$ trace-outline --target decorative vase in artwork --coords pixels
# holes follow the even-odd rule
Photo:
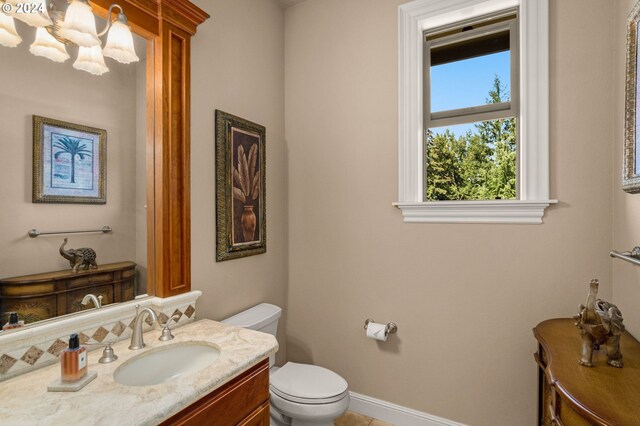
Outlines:
[[[245,205],[244,210],[241,217],[241,221],[243,233],[244,241],[247,242],[254,241],[255,232],[256,228],[256,218],[255,214],[253,210],[253,205]]]

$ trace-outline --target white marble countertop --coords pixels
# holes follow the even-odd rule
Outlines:
[[[47,385],[60,378],[60,367],[59,363],[10,379],[0,383],[0,424],[4,426],[15,425],[155,425],[173,415],[277,351],[278,343],[271,335],[204,319],[173,330],[175,338],[169,342],[159,342],[160,330],[153,330],[143,334],[147,348],[136,351],[129,350],[129,339],[113,344],[119,359],[111,364],[98,364],[102,351],[98,349],[89,353],[89,371],[96,371],[99,376],[79,392],[47,392]],[[114,381],[113,373],[124,362],[153,348],[189,341],[203,341],[219,346],[220,356],[214,363],[196,373],[161,384],[149,386],[125,386]]]

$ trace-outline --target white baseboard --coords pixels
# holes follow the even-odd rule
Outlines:
[[[354,392],[350,392],[350,401],[349,410],[357,413],[399,426],[466,426],[461,423],[435,416],[391,403]]]

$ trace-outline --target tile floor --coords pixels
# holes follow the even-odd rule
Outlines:
[[[335,421],[335,426],[394,426],[394,425],[353,412],[347,412],[347,413]]]

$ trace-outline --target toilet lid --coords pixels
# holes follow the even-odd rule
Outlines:
[[[323,400],[330,399],[337,396],[341,396],[347,390],[348,386],[347,382],[340,376],[332,371],[321,367],[311,365],[288,362],[281,368],[271,375],[270,380],[271,388],[282,397],[286,398],[287,395],[297,399],[310,400]]]

